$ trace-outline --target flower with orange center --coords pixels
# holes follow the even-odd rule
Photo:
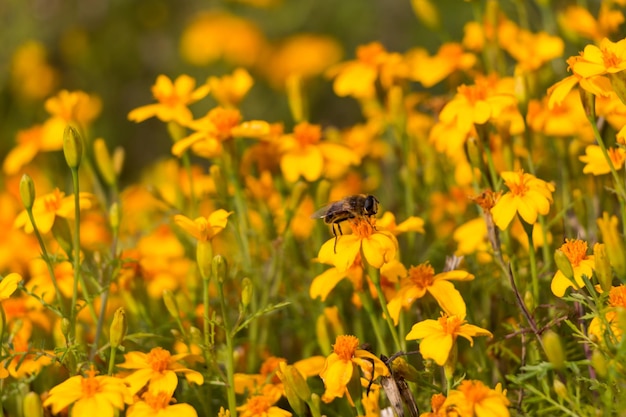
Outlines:
[[[517,213],[527,224],[534,224],[537,220],[539,214],[544,215],[548,214],[552,200],[553,185],[537,178],[533,174],[524,173],[522,169],[514,172],[510,171],[500,173],[510,191],[502,195],[495,205],[491,210],[494,222],[501,230],[505,230]]]
[[[246,403],[236,408],[240,417],[288,417],[292,415],[291,413],[273,405],[280,399],[280,396],[271,396],[262,394],[248,397]]]
[[[322,142],[322,135],[321,126],[302,122],[294,127],[293,134],[281,136],[279,146],[281,153],[280,165],[284,178],[290,182],[295,182],[302,176],[308,181],[316,181],[323,175],[328,178],[336,178],[344,173],[350,165],[355,165],[361,160],[351,149],[339,144]]]
[[[336,338],[332,353],[326,358],[326,362],[320,376],[324,382],[326,389],[321,399],[327,403],[338,397],[343,397],[347,390],[347,385],[353,377],[353,372],[355,367],[359,367],[363,372],[365,378],[371,381],[381,376],[389,376],[390,374],[386,364],[373,354],[365,350],[358,348],[360,344],[359,340],[355,336],[347,335],[341,335]]]
[[[126,404],[132,403],[132,397],[123,379],[103,375],[97,376],[93,366],[86,376],[77,375],[70,378],[51,389],[48,398],[43,402],[44,407],[52,406],[52,414],[58,414],[73,403],[70,416],[112,417],[117,414],[115,410],[123,410]]]
[[[450,391],[448,396],[442,407],[445,410],[449,410],[449,415],[457,415],[465,417],[508,417],[510,414],[508,407],[510,403],[506,396],[506,390],[502,390],[500,382],[496,385],[495,389],[491,389],[484,385],[481,381],[475,380],[464,380],[457,388]]]
[[[358,256],[362,255],[361,259],[371,266],[378,269],[386,263],[395,259],[398,248],[397,238],[390,232],[385,230],[377,230],[375,227],[375,218],[356,218],[348,220],[353,233],[333,238],[324,243],[320,249],[318,256],[320,262],[334,265],[340,271],[345,271],[354,264]]]
[[[158,393],[159,391],[174,392],[178,383],[177,373],[183,374],[188,382],[200,385],[204,382],[203,376],[198,372],[187,368],[178,361],[191,357],[195,360],[201,360],[199,357],[186,353],[171,355],[170,352],[160,347],[155,347],[149,353],[135,352],[130,352],[124,355],[126,361],[118,365],[120,368],[136,370],[130,375],[123,380],[129,384],[131,393],[135,394],[148,383],[148,390],[154,393]]]
[[[622,284],[613,288],[609,291],[608,308],[604,314],[604,318],[594,317],[590,322],[588,331],[590,335],[593,335],[600,344],[604,346],[609,339],[613,344],[617,344],[621,342],[624,329],[620,322],[620,311],[626,310],[626,286]]]
[[[227,107],[231,106],[235,106],[243,99],[254,83],[253,79],[247,71],[243,68],[238,68],[230,75],[225,75],[221,77],[211,77],[208,79],[208,83],[211,88],[211,93],[221,106]]]
[[[210,214],[208,218],[202,216],[193,220],[183,215],[174,215],[174,222],[186,232],[193,237],[200,241],[209,241],[226,227],[228,217],[234,212],[228,212],[222,209],[218,209]]]
[[[74,195],[67,196],[57,188],[52,193],[44,195],[35,199],[32,209],[33,215],[38,229],[40,233],[45,234],[51,230],[57,216],[68,219],[73,219],[75,214]],[[33,226],[26,210],[24,210],[15,218],[14,227],[19,228],[23,227],[27,233],[33,233]],[[79,202],[80,210],[90,209],[95,198],[92,194],[84,192],[79,192]]]
[[[446,410],[443,406],[446,400],[446,398],[443,394],[440,393],[432,395],[431,400],[431,412],[422,413],[420,416],[423,417],[446,417]]]
[[[408,309],[414,301],[424,296],[427,292],[431,294],[447,314],[464,317],[466,313],[466,305],[461,295],[450,281],[469,281],[474,279],[473,275],[465,271],[455,270],[435,274],[434,269],[430,264],[425,263],[409,268],[408,275],[400,279],[400,288],[394,298],[390,300],[387,306],[389,312],[395,324],[399,324],[398,323],[401,308]]]
[[[442,366],[446,363],[455,344],[458,336],[465,337],[473,347],[473,337],[480,336],[494,337],[489,331],[473,325],[467,324],[464,316],[459,316],[455,315],[449,316],[442,312],[441,317],[437,320],[428,319],[413,325],[412,329],[406,336],[406,340],[414,340],[421,339],[419,350],[424,358],[434,360],[438,365]]]
[[[172,397],[172,393],[162,391],[155,393],[148,391],[142,395],[142,399],[136,402],[127,409],[126,417],[197,417],[197,413],[195,409],[188,404],[181,403],[177,404],[171,404],[176,401]]]
[[[624,165],[626,158],[626,150],[622,148],[607,148],[607,152],[610,159],[610,163],[605,157],[599,145],[588,145],[585,149],[585,154],[579,157],[580,161],[586,164],[583,169],[583,173],[587,174],[591,174],[596,176],[606,174],[611,172],[611,168],[610,165],[611,163],[615,170],[620,170]]]
[[[242,116],[238,109],[217,107],[209,111],[204,117],[188,122],[187,126],[195,132],[190,135],[175,142],[172,148],[172,152],[176,157],[181,157],[184,152],[190,148],[197,155],[207,158],[212,158],[221,155],[223,148],[223,142],[238,137],[261,138],[270,134],[270,127],[269,123],[259,120],[255,120],[241,123]]]
[[[586,241],[575,239],[566,239],[566,242],[559,248],[566,256],[572,266],[575,283],[569,278],[559,269],[555,274],[552,280],[551,287],[552,293],[558,297],[562,297],[568,287],[575,287],[576,289],[584,287],[583,274],[591,280],[595,263],[593,255],[587,255],[588,246]]]
[[[141,122],[152,117],[156,117],[164,122],[169,122],[174,121],[181,125],[185,125],[190,122],[194,117],[187,106],[205,97],[209,92],[209,85],[204,85],[196,89],[195,88],[196,81],[188,75],[181,75],[173,82],[166,75],[159,75],[151,89],[154,97],[158,103],[151,104],[139,107],[129,112],[128,119],[137,122]]]

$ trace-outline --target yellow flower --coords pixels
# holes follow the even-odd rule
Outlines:
[[[208,84],[211,90],[211,93],[221,106],[226,107],[235,107],[243,99],[255,82],[248,72],[248,71],[243,68],[238,68],[230,75],[225,75],[219,78],[213,76],[208,79]]]
[[[130,352],[124,355],[126,361],[117,366],[126,369],[137,370],[123,380],[129,384],[131,393],[136,393],[148,383],[148,390],[154,393],[158,393],[159,391],[174,392],[178,382],[177,373],[182,373],[188,382],[200,385],[204,382],[203,376],[198,372],[187,368],[177,361],[190,357],[198,359],[195,355],[186,353],[171,355],[170,352],[160,347],[155,347],[149,353],[135,352]]]
[[[341,97],[350,96],[359,99],[365,99],[374,97],[376,91],[375,84],[379,74],[380,67],[387,58],[388,54],[384,47],[378,42],[373,42],[369,44],[359,46],[356,51],[357,60],[340,63],[336,66],[329,69],[328,74],[335,79],[333,84],[333,88],[336,94]]]
[[[615,344],[620,343],[624,331],[623,327],[620,323],[620,311],[626,309],[626,286],[622,284],[616,287],[612,287],[609,292],[608,307],[603,320],[598,317],[594,317],[590,322],[588,331],[590,335],[593,335],[600,344],[605,345],[607,337]],[[606,326],[607,323],[610,328],[610,334]]]
[[[347,278],[352,282],[355,293],[363,288],[363,284],[364,272],[360,254],[355,257],[355,261],[345,270],[335,267],[329,269],[323,272],[314,278],[309,289],[310,297],[313,299],[320,297],[322,301],[325,301],[329,294],[342,279]]]
[[[454,280],[461,281],[466,281],[473,280],[474,276],[466,271],[454,270],[435,274],[432,266],[426,263],[409,268],[408,275],[400,279],[400,288],[394,298],[389,301],[387,307],[392,318],[395,324],[399,324],[398,323],[401,308],[407,309],[415,300],[424,296],[427,292],[431,294],[447,314],[464,317],[466,313],[466,305],[461,295],[450,281]]]
[[[465,337],[473,347],[473,337],[480,336],[494,337],[489,331],[473,325],[467,324],[464,316],[459,316],[455,315],[449,316],[442,312],[441,317],[437,320],[428,319],[413,325],[412,329],[406,336],[406,340],[413,340],[422,339],[418,348],[424,359],[433,359],[438,365],[443,366],[447,361],[451,351],[455,344],[458,336]]]
[[[62,218],[73,219],[75,214],[74,195],[64,197],[65,194],[57,188],[51,193],[36,198],[32,208],[33,215],[39,231],[44,234],[51,230],[57,216]],[[14,227],[19,228],[23,228],[28,233],[33,233],[33,226],[25,209],[15,218]],[[80,210],[85,210],[91,208],[94,197],[91,193],[79,192],[79,202]]]
[[[288,417],[292,415],[291,413],[273,405],[280,399],[280,396],[262,394],[248,397],[246,403],[236,408],[239,412],[239,416],[244,417]]]
[[[465,417],[508,417],[510,414],[508,407],[510,403],[506,396],[506,391],[503,391],[500,382],[496,385],[495,389],[491,389],[484,385],[481,381],[473,380],[465,380],[455,389],[451,390],[442,408],[450,412],[448,415],[457,415]]]
[[[424,234],[424,220],[415,216],[411,216],[399,224],[397,224],[394,214],[390,212],[385,212],[377,221],[377,227],[390,232],[397,236],[402,233],[409,232],[416,232]]]
[[[564,98],[561,103],[549,106],[548,98],[544,97],[541,101],[537,100],[531,100],[528,105],[527,120],[528,125],[533,131],[541,133],[547,136],[567,137],[572,136],[577,137],[587,142],[593,141],[593,131],[590,124],[587,119],[580,101],[580,94],[576,91],[570,91]]]
[[[181,403],[175,404],[170,404],[176,400],[172,398],[172,393],[161,391],[155,393],[148,391],[142,395],[142,400],[136,402],[127,409],[126,417],[197,417],[197,413],[195,409],[188,404]]]
[[[75,124],[83,128],[87,127],[101,112],[102,104],[99,98],[79,90],[75,91],[61,90],[57,95],[50,98],[44,103],[45,109],[52,117],[45,122],[44,127],[46,127],[51,123],[55,125],[60,125],[60,131],[61,135],[66,124]],[[59,132],[57,128],[51,134]]]
[[[347,335],[338,336],[333,347],[333,352],[327,357],[324,368],[320,374],[326,389],[321,399],[327,403],[338,397],[343,397],[347,390],[347,385],[352,378],[354,366],[361,368],[366,379],[371,380],[375,379],[380,376],[389,376],[389,371],[385,363],[368,351],[358,348],[360,344],[359,340],[355,336]]]
[[[604,155],[599,145],[588,145],[585,149],[585,154],[579,157],[580,161],[586,164],[583,169],[583,173],[588,174],[590,173],[596,176],[606,174],[610,172],[610,166]],[[620,170],[624,164],[626,157],[626,151],[622,148],[613,148],[609,147],[607,150],[609,156],[612,164],[615,170]]]
[[[496,204],[491,210],[491,214],[496,225],[502,230],[506,229],[516,214],[519,214],[524,221],[529,224],[534,224],[539,214],[544,215],[548,214],[552,200],[553,185],[537,178],[531,174],[525,173],[521,170],[514,172],[502,172],[501,175],[510,191],[500,197]]]
[[[316,181],[323,175],[328,178],[337,178],[345,173],[348,167],[359,163],[360,159],[354,152],[345,146],[335,143],[322,142],[321,126],[302,122],[295,126],[293,134],[281,136],[279,146],[282,154],[280,162],[281,171],[288,182],[295,182],[302,176],[308,181]]]
[[[187,106],[205,97],[209,92],[209,85],[204,85],[196,89],[195,88],[196,81],[188,75],[181,75],[173,82],[166,75],[159,75],[151,89],[154,97],[159,102],[139,107],[129,112],[128,119],[137,122],[141,122],[152,117],[156,117],[164,122],[174,121],[184,126],[191,121],[193,116]]]
[[[228,217],[234,212],[228,212],[222,209],[218,209],[210,214],[208,218],[202,216],[193,220],[183,215],[174,215],[174,222],[186,232],[193,237],[200,241],[206,241],[210,240],[219,233],[226,227]]]
[[[32,127],[18,132],[16,138],[17,145],[9,151],[3,163],[3,170],[5,174],[10,175],[16,174],[26,165],[34,159],[37,154],[41,152],[54,151],[62,149],[62,136],[54,137],[52,142],[45,142],[44,130],[41,125],[36,125]]]
[[[126,403],[131,403],[132,398],[123,380],[118,378],[107,376],[96,376],[96,371],[92,368],[85,376],[73,376],[50,390],[49,397],[43,402],[45,407],[52,406],[52,413],[57,414],[73,403],[71,416],[113,417],[116,413],[114,409],[123,410]]]
[[[376,230],[375,225],[375,219],[357,218],[348,220],[353,232],[353,234],[338,236],[337,241],[333,238],[324,243],[320,249],[318,256],[320,262],[334,265],[340,271],[345,271],[356,262],[357,256],[362,255],[365,261],[374,268],[380,268],[386,263],[395,259],[398,248],[398,244],[395,237],[391,232],[382,230]]]
[[[471,69],[475,64],[477,60],[476,56],[472,53],[464,51],[463,46],[457,43],[450,42],[442,45],[434,56],[430,56],[427,50],[422,48],[417,48],[408,52],[406,58],[410,68],[410,77],[414,80],[420,82],[425,88],[429,88],[445,79],[453,73],[457,71],[465,71]]]
[[[573,73],[579,75],[584,78],[589,78],[595,76],[620,72],[626,70],[626,38],[616,42],[612,42],[607,37],[601,41],[599,46],[593,45],[587,45],[581,54],[581,59],[575,61],[571,68]]]
[[[270,133],[270,126],[267,122],[258,120],[250,121],[241,123],[242,116],[239,110],[230,108],[216,107],[208,112],[204,117],[187,123],[188,127],[195,131],[190,135],[177,141],[172,147],[172,153],[179,158],[187,149],[191,148],[194,153],[205,158],[213,158],[222,154],[222,142],[238,137],[260,138],[266,136]]]
[[[20,275],[16,273],[11,273],[3,277],[0,281],[0,302],[4,300],[9,298],[17,288],[19,282],[23,279]]]
[[[419,417],[446,417],[446,410],[443,406],[445,402],[446,398],[443,394],[440,393],[432,395],[431,400],[431,412],[422,413]]]
[[[572,267],[574,275],[574,279],[578,288],[584,287],[583,275],[586,275],[590,280],[593,274],[594,264],[594,255],[587,255],[587,251],[588,247],[587,242],[577,239],[566,239],[566,242],[559,248],[566,256]],[[551,287],[552,293],[558,297],[562,297],[568,287],[573,287],[576,285],[558,269],[552,280]]]

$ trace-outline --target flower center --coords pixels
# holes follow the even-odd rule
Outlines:
[[[162,348],[158,347],[153,349],[148,353],[147,357],[147,361],[155,372],[162,372],[168,368],[169,363],[171,356],[170,352]]]
[[[304,122],[298,124],[294,129],[294,137],[300,146],[303,147],[313,144],[318,143],[321,138],[321,125],[315,125]]]
[[[87,373],[87,377],[84,377],[81,382],[83,396],[88,398],[94,396],[98,392],[100,387],[98,381],[95,376],[97,371],[92,367]]]
[[[582,240],[574,239],[566,239],[566,243],[561,246],[560,249],[567,257],[573,267],[577,267],[582,260],[586,259],[586,255],[588,247],[586,242]]]
[[[455,335],[460,327],[464,322],[457,315],[449,316],[443,312],[438,321],[444,332],[451,335]]]
[[[171,395],[166,392],[160,391],[155,394],[149,391],[147,391],[143,396],[144,401],[155,411],[163,410],[167,408],[172,400]]]
[[[374,233],[375,229],[375,218],[357,218],[351,219],[349,223],[354,234],[358,236],[361,239],[366,239],[370,237]]]
[[[46,212],[54,213],[58,210],[61,205],[62,200],[65,194],[61,192],[57,187],[52,193],[47,195],[43,197],[43,201]]]
[[[267,415],[267,410],[271,407],[271,403],[266,397],[262,396],[256,396],[249,399],[247,403],[246,409],[249,411],[249,415]]]
[[[624,161],[624,155],[616,148],[611,148],[607,149],[609,156],[613,164],[616,169],[622,166],[622,165]]]
[[[210,122],[215,126],[218,131],[218,135],[222,138],[230,137],[231,130],[239,124],[241,120],[241,115],[239,111],[235,109],[227,109],[220,107],[216,107],[209,112],[207,116]]]
[[[484,101],[487,96],[487,92],[485,88],[481,88],[477,85],[470,86],[462,85],[457,88],[457,93],[463,96],[467,99],[469,103],[474,104],[479,101]]]
[[[476,404],[479,403],[487,397],[489,393],[489,388],[485,386],[482,382],[478,381],[472,381],[464,380],[460,385],[458,389],[460,391],[464,394],[468,402],[472,404]]]
[[[358,61],[370,65],[377,65],[378,57],[384,53],[385,51],[383,47],[380,43],[376,42],[371,43],[366,45],[359,46],[356,51],[356,54]]]
[[[613,287],[610,291],[609,296],[609,305],[613,307],[626,307],[626,286],[622,285],[617,287]]]
[[[355,354],[360,342],[355,336],[349,335],[342,335],[337,337],[336,342],[333,346],[333,352],[339,356],[341,360],[346,361],[350,361]]]
[[[417,266],[412,266],[409,270],[409,279],[412,284],[421,288],[425,288],[432,285],[434,276],[434,269],[429,263],[425,263]]]
[[[518,182],[512,182],[506,181],[506,185],[510,190],[513,195],[518,196],[524,196],[529,189],[529,188],[525,180],[523,169],[518,171],[519,177]]]
[[[602,49],[601,53],[602,51],[603,60],[605,68],[618,68],[622,61],[613,51],[610,51],[606,49]]]

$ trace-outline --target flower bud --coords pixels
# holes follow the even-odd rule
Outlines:
[[[578,284],[575,281],[573,268],[569,259],[565,253],[561,249],[556,249],[554,256],[555,262],[558,268],[563,274],[567,278],[575,284],[575,288],[578,288]]]
[[[606,292],[610,290],[612,286],[612,272],[611,267],[607,253],[605,245],[600,243],[595,243],[593,248],[594,258],[594,270],[602,290]]]
[[[622,277],[626,276],[626,249],[623,237],[621,235],[618,230],[618,220],[616,216],[608,216],[610,215],[604,211],[602,218],[597,219],[597,224],[600,230],[602,237],[602,239],[606,246],[606,249],[610,263],[618,277]]]
[[[293,119],[296,124],[305,120],[305,103],[303,99],[302,88],[302,77],[296,74],[292,74],[287,77],[285,84],[289,107]]]
[[[285,394],[289,403],[296,413],[296,415],[304,415],[306,408],[304,402],[309,400],[311,395],[311,391],[299,371],[292,366],[288,365],[284,362],[280,362],[277,374],[280,379],[283,383]]]
[[[125,158],[125,152],[123,148],[121,147],[116,147],[114,150],[112,158],[112,163],[114,171],[117,177],[118,176],[119,176],[122,170]]]
[[[226,259],[221,255],[216,255],[212,261],[212,270],[215,277],[217,278],[218,282],[222,283],[226,280],[228,273],[228,269]]]
[[[22,401],[23,413],[24,416],[33,417],[43,417],[44,413],[42,402],[40,396],[36,393],[31,391],[24,396]]]
[[[115,230],[119,229],[120,219],[120,215],[119,204],[115,201],[111,206],[109,212],[109,221],[112,229]]]
[[[441,21],[439,12],[432,0],[411,0],[414,12],[419,21],[431,30],[435,31],[439,29],[441,25]]]
[[[61,321],[61,331],[64,336],[65,336],[66,340],[67,340],[71,330],[71,322],[70,320],[66,318],[62,318]]]
[[[552,364],[554,368],[558,370],[562,370],[565,366],[565,354],[561,342],[559,335],[551,330],[547,330],[542,337],[542,339],[548,361]]]
[[[32,179],[28,174],[24,174],[21,179],[19,185],[19,190],[21,199],[24,206],[27,210],[32,208],[34,201],[36,196],[34,183]]]
[[[71,168],[77,168],[80,164],[82,158],[83,148],[83,144],[82,139],[80,135],[76,129],[70,125],[67,125],[64,131],[63,138],[63,150],[65,158],[67,165]]]
[[[241,303],[243,310],[246,310],[250,303],[252,298],[254,289],[252,281],[246,277],[242,281]]]
[[[585,112],[587,118],[594,123],[596,118],[595,107],[595,95],[594,95],[583,88],[579,88],[579,91],[582,105]]]
[[[213,250],[212,245],[210,240],[198,240],[196,250],[196,261],[198,265],[201,275],[204,280],[210,280],[211,276],[212,269],[213,255]]]
[[[608,370],[607,361],[603,354],[597,349],[592,352],[591,358],[591,364],[594,369],[599,376],[604,378],[607,374]]]
[[[563,399],[567,399],[568,395],[567,387],[566,387],[564,383],[559,380],[559,379],[555,378],[553,382],[553,386],[554,390],[558,397],[559,397]]]
[[[110,328],[110,344],[113,349],[117,348],[122,342],[125,336],[127,329],[127,321],[124,308],[120,307],[115,311],[112,322]]]
[[[163,300],[168,311],[172,318],[177,320],[180,318],[180,314],[178,305],[174,295],[170,290],[163,290]]]
[[[524,304],[528,310],[532,312],[534,310],[535,306],[535,300],[533,295],[531,291],[526,291],[524,295]]]
[[[115,184],[116,179],[116,175],[111,157],[107,148],[106,144],[104,140],[98,137],[93,143],[93,148],[95,161],[99,171],[107,185],[112,186]]]
[[[418,382],[417,381],[419,375],[417,369],[408,363],[405,358],[401,357],[397,357],[392,361],[391,367],[393,374],[399,376],[408,381],[414,382]]]

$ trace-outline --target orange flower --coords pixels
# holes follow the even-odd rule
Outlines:
[[[189,105],[205,97],[209,92],[209,85],[204,85],[195,90],[195,80],[187,75],[181,75],[173,82],[166,75],[159,75],[155,84],[151,87],[154,98],[158,101],[158,103],[141,106],[129,112],[128,119],[137,122],[141,122],[152,117],[156,117],[164,122],[174,121],[184,126],[191,121],[193,117],[191,112],[188,108]]]
[[[341,63],[334,67],[328,70],[329,76],[335,78],[333,88],[336,94],[341,97],[350,96],[359,99],[365,99],[375,97],[375,81],[377,80],[381,66],[387,58],[388,54],[384,47],[378,42],[373,42],[369,44],[360,46],[356,50],[357,59],[352,61]]]
[[[172,397],[172,393],[162,391],[155,393],[148,391],[142,395],[142,399],[136,402],[127,409],[126,416],[130,417],[197,417],[197,413],[195,409],[188,404],[181,403],[175,404],[170,404],[176,400]]]
[[[473,380],[465,380],[455,389],[451,390],[446,400],[442,406],[443,409],[448,411],[450,415],[457,415],[465,417],[508,417],[510,414],[508,407],[510,403],[506,396],[506,390],[503,391],[500,382],[496,385],[495,389],[491,389],[484,385],[481,381]]]
[[[208,84],[211,89],[211,93],[222,107],[234,107],[243,99],[255,82],[248,72],[243,68],[238,68],[230,75],[225,75],[221,77],[210,77],[208,80]]]
[[[573,270],[573,277],[578,288],[584,287],[583,274],[591,280],[595,263],[593,255],[587,255],[587,242],[577,239],[566,239],[566,242],[558,249],[565,254],[571,265]],[[568,287],[574,287],[575,285],[559,268],[552,279],[551,287],[552,293],[558,297],[562,297]]]
[[[281,396],[261,394],[248,397],[246,403],[236,409],[240,412],[239,416],[244,417],[289,417],[293,414],[287,411],[273,405],[280,399]]]
[[[210,214],[209,217],[199,217],[194,220],[192,220],[183,215],[174,215],[174,222],[189,234],[200,241],[206,241],[210,240],[219,233],[226,227],[228,217],[234,212],[228,212],[222,209],[218,209]]]

